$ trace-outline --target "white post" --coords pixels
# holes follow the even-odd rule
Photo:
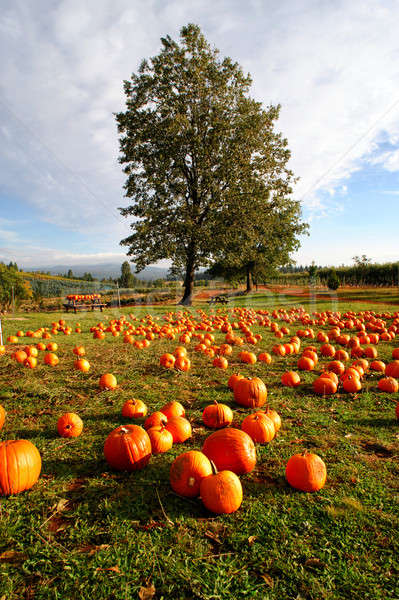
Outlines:
[[[119,283],[117,281],[117,289],[118,301],[118,305],[119,309],[121,308],[120,301]]]

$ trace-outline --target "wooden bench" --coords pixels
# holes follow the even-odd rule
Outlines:
[[[108,305],[105,303],[93,303],[89,304],[77,303],[64,303],[63,305],[67,313],[71,310],[73,310],[75,314],[78,310],[90,310],[94,311],[95,308],[99,308],[102,313],[103,309]]]
[[[208,304],[214,304],[218,303],[223,304],[227,304],[229,301],[228,297],[225,295],[215,295],[217,296],[213,296],[209,301],[208,299]]]

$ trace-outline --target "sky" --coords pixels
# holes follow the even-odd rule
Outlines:
[[[281,112],[276,127],[287,139],[292,154],[289,166],[299,178],[293,196],[302,202],[303,218],[310,226],[310,235],[301,239],[301,247],[293,257],[298,264],[340,265],[353,263],[352,256],[365,254],[375,262],[399,260],[397,237],[399,206],[399,1],[360,0],[342,1],[308,0],[145,0],[3,0],[0,16],[0,246],[0,261],[16,261],[20,267],[90,264],[124,261],[126,251],[118,242],[129,234],[129,221],[121,216],[117,208],[129,204],[123,192],[124,176],[118,161],[119,145],[114,113],[124,109],[123,81],[139,68],[140,61],[160,52],[160,38],[168,34],[177,41],[181,27],[192,21],[200,26],[210,44],[239,63],[253,77],[251,95],[265,105],[281,103]]]

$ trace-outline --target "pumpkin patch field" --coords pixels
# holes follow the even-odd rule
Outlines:
[[[338,309],[329,307],[328,301],[298,303],[287,297],[279,305],[266,298],[219,308],[203,306],[107,310],[100,314],[19,314],[2,319],[4,346],[0,349],[0,599],[217,599],[399,599],[399,391],[399,313],[393,305],[340,302]]]

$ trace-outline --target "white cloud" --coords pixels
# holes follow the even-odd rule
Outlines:
[[[208,40],[251,72],[254,81],[253,94],[265,104],[282,103],[279,127],[287,138],[292,152],[291,168],[301,178],[295,192],[303,201],[307,217],[312,219],[345,209],[338,196],[346,193],[346,182],[351,175],[372,161],[390,171],[399,170],[399,150],[381,151],[379,143],[384,139],[394,146],[399,145],[399,122],[397,118],[397,71],[399,48],[397,32],[393,25],[399,17],[399,4],[392,0],[382,4],[374,0],[322,3],[309,0],[264,2],[257,0],[245,4],[237,0],[200,0],[194,4],[178,0],[140,2],[136,0],[98,0],[94,3],[83,3],[79,0],[39,0],[33,4],[5,0],[0,19],[0,53],[6,59],[0,63],[0,101],[2,117],[0,124],[0,165],[4,190],[28,201],[47,222],[92,236],[103,235],[110,243],[127,235],[127,224],[119,215],[116,207],[127,204],[122,189],[124,178],[118,163],[118,139],[113,113],[124,108],[122,83],[137,67],[142,58],[157,54],[160,46],[159,38],[168,33],[177,39],[180,27],[190,21],[198,23],[203,29]]]

